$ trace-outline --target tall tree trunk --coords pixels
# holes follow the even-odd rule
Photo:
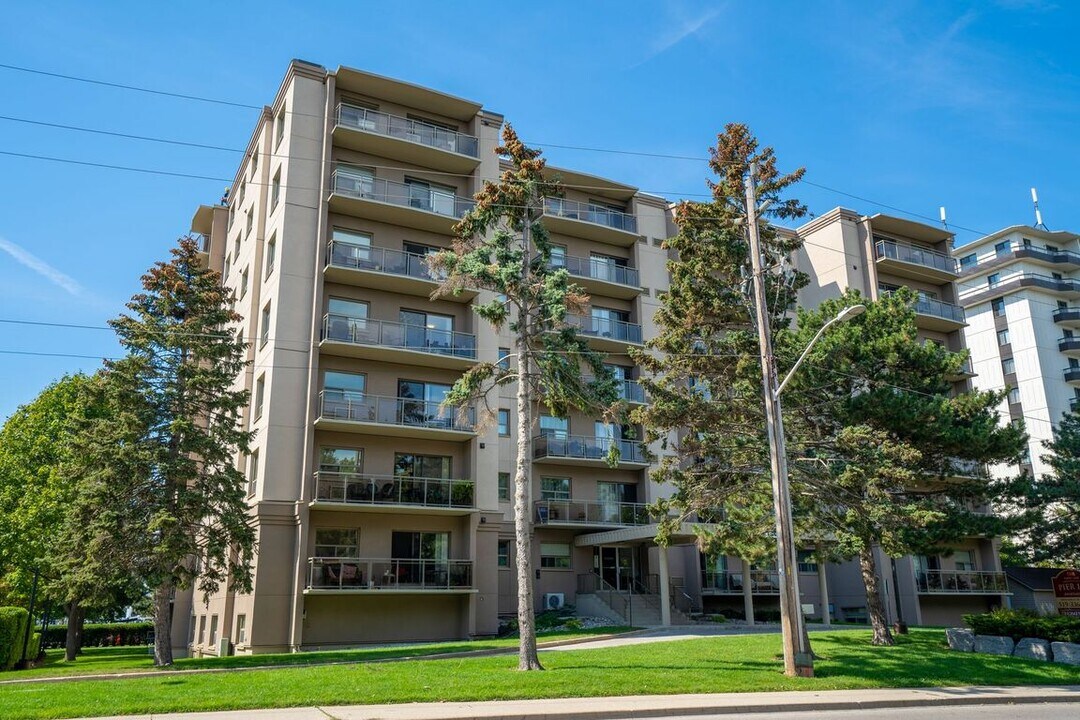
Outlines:
[[[868,612],[873,631],[872,645],[889,646],[896,644],[888,626],[884,604],[880,594],[876,563],[870,543],[864,542],[863,547],[859,554],[859,564],[866,592]]]
[[[742,589],[743,595],[745,620],[747,624],[754,625],[754,614],[753,591],[750,573],[750,562],[745,559],[741,559],[743,570],[742,577],[743,575]]]
[[[65,659],[69,662],[75,661],[81,650],[85,617],[85,610],[77,600],[69,604],[67,610],[67,628],[65,642]]]
[[[154,590],[153,597],[154,625],[154,666],[170,666],[173,662],[171,639],[171,601],[174,587],[172,583],[163,583]]]

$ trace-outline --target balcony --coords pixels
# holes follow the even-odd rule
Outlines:
[[[958,275],[955,261],[949,255],[916,245],[901,243],[880,237],[875,237],[875,254],[877,267],[888,274],[940,284],[954,280]]]
[[[470,480],[378,475],[370,475],[332,470],[320,470],[315,473],[316,488],[311,507],[321,509],[341,509],[363,511],[401,512],[407,510],[423,514],[442,514],[461,515],[471,513],[475,508],[475,484]]]
[[[1029,287],[1042,289],[1055,293],[1063,299],[1080,299],[1080,281],[1070,278],[1058,278],[1033,272],[1015,272],[994,282],[989,282],[962,289],[959,295],[961,303],[967,307]]]
[[[1068,356],[1080,358],[1080,337],[1075,337],[1067,336],[1059,339],[1058,344],[1059,351]]]
[[[962,307],[941,301],[929,298],[920,297],[915,303],[913,308],[916,314],[916,325],[923,329],[947,332],[958,330],[966,326],[965,315]]]
[[[977,259],[976,263],[963,268],[963,275],[968,275],[989,270],[1018,260],[1023,260],[1057,269],[1071,270],[1080,269],[1080,254],[1071,251],[1055,250],[1050,250],[1019,242],[1010,242],[1007,247],[995,248],[992,254],[983,255]]]
[[[556,527],[562,526],[571,527],[616,527],[642,525],[648,524],[652,521],[648,512],[648,505],[640,503],[606,502],[567,500],[541,500],[534,503],[534,516],[537,525]]]
[[[608,466],[607,461],[608,456],[614,446],[619,451],[618,468],[640,468],[648,465],[642,444],[636,441],[610,438],[571,435],[563,437],[541,435],[533,438],[533,450],[534,462],[574,465]]]
[[[456,173],[470,173],[480,165],[479,141],[477,137],[426,122],[389,114],[342,103],[338,105],[333,135],[334,145],[437,170]]]
[[[744,590],[743,578],[744,572],[702,572],[702,595],[741,595]],[[751,590],[752,594],[765,595],[779,595],[780,589],[779,575],[775,572],[751,570],[750,574]]]
[[[635,404],[645,404],[646,401],[644,389],[638,381],[625,379],[618,381],[618,394],[620,399],[628,403]]]
[[[970,357],[965,359],[963,364],[958,372],[955,374],[948,376],[947,379],[953,382],[957,382],[972,378],[976,376],[976,374],[973,370]]]
[[[408,398],[376,396],[336,389],[327,389],[319,393],[319,415],[315,423],[318,429],[382,436],[467,441],[475,437],[475,413],[473,408],[453,409],[442,408],[441,403]]]
[[[1005,572],[928,570],[916,573],[916,586],[918,594],[1009,594]]]
[[[580,334],[590,339],[590,343],[596,350],[611,351],[617,351],[624,350],[627,344],[642,344],[642,327],[638,324],[588,315],[567,314],[566,319],[567,324],[575,327]]]
[[[351,172],[346,172],[339,168],[334,171],[331,181],[329,204],[330,211],[447,235],[453,234],[453,226],[476,205],[472,199],[458,196],[417,184],[399,183],[382,179],[360,176]]]
[[[320,349],[326,353],[343,356],[455,369],[468,369],[476,362],[476,337],[471,334],[429,328],[425,326],[359,318],[328,313],[323,319]]]
[[[1055,323],[1059,324],[1072,329],[1080,329],[1080,307],[1068,307],[1056,309],[1053,314],[1053,319]]]
[[[592,257],[588,258],[569,256],[553,258],[552,266],[565,268],[570,276],[589,293],[625,299],[631,299],[638,296],[641,291],[638,269],[623,265],[619,265],[603,258]]]
[[[330,241],[328,245],[327,262],[324,272],[325,279],[332,282],[371,288],[428,298],[442,280],[442,276],[428,267],[428,256],[386,248],[363,246],[351,243]],[[455,295],[446,295],[441,298],[449,301],[470,302],[477,296],[477,291],[467,290]]]
[[[1065,381],[1069,384],[1075,387],[1080,387],[1080,367],[1071,367],[1071,366],[1064,369],[1063,373]]]
[[[465,593],[473,591],[473,562],[468,560],[378,559],[350,558],[325,558],[315,557],[308,560],[308,576],[306,594],[375,593],[419,594],[426,593]]]
[[[636,216],[630,214],[605,208],[594,204],[571,201],[559,198],[545,198],[545,226],[549,231],[625,247],[632,247],[638,240]]]

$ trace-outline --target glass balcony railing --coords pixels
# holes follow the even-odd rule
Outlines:
[[[645,404],[645,392],[643,387],[637,380],[623,379],[616,379],[618,398],[630,403]],[[583,380],[590,382],[594,381],[596,377],[590,376],[583,376]]]
[[[474,482],[469,480],[378,475],[371,475],[331,469],[321,469],[315,473],[316,489],[315,500],[323,502],[362,505],[394,505],[452,509],[458,508],[466,509],[475,507]]]
[[[934,299],[920,297],[916,302],[914,306],[915,312],[919,314],[932,316],[959,323],[965,323],[965,315],[962,307]]]
[[[741,594],[744,589],[744,572],[702,572],[702,589],[704,593],[731,594]],[[773,594],[778,595],[780,590],[779,575],[775,572],[750,570],[751,592],[755,594]]]
[[[934,269],[951,274],[957,274],[956,262],[946,254],[916,246],[875,237],[875,247],[877,259],[893,259]]]
[[[534,503],[536,522],[541,525],[555,523],[582,524],[641,525],[651,522],[647,504],[640,503],[566,500],[541,500]]]
[[[637,269],[602,258],[591,257],[587,258],[572,256],[554,256],[551,262],[551,266],[565,268],[570,276],[601,281],[631,287],[640,288],[639,274]]]
[[[533,453],[535,459],[550,458],[584,459],[604,461],[613,446],[617,447],[621,462],[647,464],[642,444],[636,441],[610,438],[568,435],[563,437],[542,435],[533,438]]]
[[[348,197],[376,201],[432,213],[456,219],[460,219],[476,205],[472,199],[458,196],[420,184],[401,183],[356,174],[338,169],[333,173],[331,187],[333,192]]]
[[[406,252],[387,248],[364,246],[338,241],[331,241],[328,246],[327,265],[352,269],[379,272],[433,282],[441,282],[443,278],[442,274],[429,268],[427,255]]]
[[[308,589],[326,589],[348,590],[377,589],[387,590],[400,589],[412,591],[429,590],[471,589],[473,585],[473,562],[468,560],[389,559],[314,557],[308,560]]]
[[[476,359],[476,338],[473,334],[430,328],[426,326],[352,317],[338,314],[326,314],[323,320],[322,339],[357,345],[364,345],[406,350],[469,359]]]
[[[557,198],[545,198],[545,214],[555,217],[573,219],[605,226],[630,233],[637,234],[637,223],[634,215],[607,208],[589,203],[583,203]]]
[[[475,424],[475,413],[473,408],[455,409],[443,408],[441,403],[410,398],[375,396],[342,389],[326,389],[320,392],[320,419],[339,420],[463,432],[473,432]]]
[[[1009,592],[1004,572],[982,571],[964,571],[928,570],[916,573],[916,581],[918,592],[927,594],[940,593],[991,593],[996,594]]]
[[[422,121],[392,115],[343,103],[337,106],[337,123],[343,126],[424,145],[434,148],[464,155],[474,158],[479,158],[478,139],[474,136],[459,132]]]
[[[577,329],[582,335],[638,344],[642,343],[642,329],[640,325],[634,323],[587,315],[579,315],[567,314],[566,322]]]

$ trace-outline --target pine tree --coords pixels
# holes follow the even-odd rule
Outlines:
[[[243,474],[236,468],[236,458],[247,452],[251,434],[241,427],[241,415],[250,393],[232,387],[245,365],[245,343],[228,329],[241,318],[231,308],[233,292],[222,287],[219,274],[201,266],[194,240],[182,238],[169,263],[159,262],[143,276],[143,290],[127,306],[131,312],[111,322],[128,355],[107,365],[106,376],[111,404],[118,410],[118,417],[88,422],[83,437],[84,451],[78,465],[84,479],[79,498],[86,525],[75,529],[99,561],[127,565],[139,573],[153,589],[156,665],[171,665],[171,600],[176,589],[190,586],[197,578],[199,591],[212,595],[224,582],[241,591],[250,591],[255,538],[245,499]]]
[[[519,670],[542,669],[536,651],[529,499],[532,479],[532,428],[536,410],[541,405],[554,415],[565,415],[571,408],[609,414],[616,408],[617,390],[614,374],[604,367],[602,354],[592,351],[566,319],[568,312],[582,312],[588,301],[587,295],[569,282],[566,269],[552,266],[552,246],[542,220],[545,198],[560,197],[559,182],[545,177],[545,163],[539,151],[525,146],[508,123],[503,130],[503,145],[495,151],[511,163],[497,183],[487,182],[476,196],[476,207],[457,225],[453,250],[436,254],[431,265],[447,275],[437,294],[453,294],[467,288],[495,292],[496,299],[474,305],[475,313],[498,329],[508,326],[514,339],[514,355],[494,363],[479,363],[460,377],[446,399],[447,406],[461,407],[480,400],[485,402],[493,389],[517,382],[516,422],[517,442],[514,482],[514,515],[519,634]],[[619,451],[613,443],[612,456]]]

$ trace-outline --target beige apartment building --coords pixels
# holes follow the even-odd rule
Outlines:
[[[476,318],[471,303],[489,300],[483,292],[431,299],[437,284],[424,255],[451,245],[453,225],[472,207],[472,195],[501,170],[495,153],[503,118],[479,103],[365,72],[292,61],[271,106],[264,108],[227,197],[219,205],[198,207],[191,228],[204,239],[205,260],[237,294],[238,332],[248,338],[250,367],[236,382],[252,392],[246,423],[257,433],[250,457],[242,458],[258,543],[252,594],[176,595],[173,645],[177,653],[264,652],[491,635],[516,608],[510,480],[515,446],[513,388],[493,399],[494,418],[478,417],[476,407],[445,413],[440,404],[454,381],[476,361],[502,362],[513,342]],[[574,604],[578,613],[639,625],[683,622],[691,611],[740,607],[747,589],[761,608],[776,606],[779,583],[773,567],[743,568],[734,557],[707,562],[693,546],[693,528],[686,525],[666,551],[655,546],[656,526],[645,507],[670,489],[650,481],[639,428],[613,425],[581,413],[565,418],[538,416],[533,433],[532,515],[536,610]],[[555,261],[591,294],[589,313],[571,319],[622,378],[622,394],[630,404],[646,401],[628,350],[656,333],[652,316],[668,283],[662,241],[672,233],[669,202],[622,183],[568,169],[550,168],[565,184],[565,197],[547,201],[544,221],[558,249]],[[855,284],[872,296],[891,282],[915,284],[927,291],[926,311],[919,316],[927,336],[960,350],[963,312],[954,306],[953,280],[947,232],[891,218],[863,218],[839,209],[803,228],[810,241],[844,249],[855,257],[849,272],[834,253],[806,252],[805,268],[821,275],[810,302]],[[898,561],[899,603],[908,622],[933,622],[1000,601],[1001,595],[973,591],[969,578],[985,584],[998,578],[996,543],[975,538],[948,558]],[[809,616],[853,619],[866,615],[858,573],[853,565],[820,567],[804,554],[800,563],[804,608]],[[920,262],[873,253],[879,233],[889,248],[926,248]],[[621,450],[618,467],[609,467],[604,457],[613,443]]]

